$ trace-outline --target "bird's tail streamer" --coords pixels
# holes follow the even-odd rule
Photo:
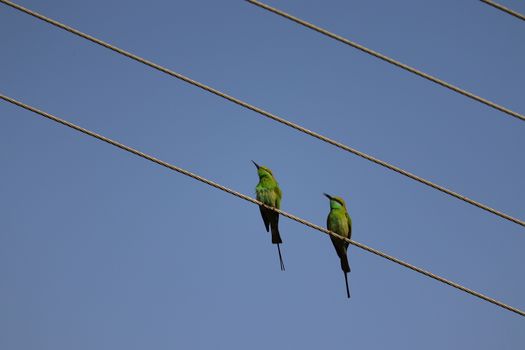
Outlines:
[[[278,253],[280,261],[280,265],[281,271],[285,271],[285,267],[282,256],[280,248],[280,244],[278,243],[277,242]]]
[[[346,286],[347,298],[350,298],[350,294],[349,290],[348,279],[347,275],[348,275],[345,271],[344,273]]]

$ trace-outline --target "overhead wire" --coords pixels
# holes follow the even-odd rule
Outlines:
[[[187,176],[208,185],[259,206],[263,206],[268,209],[277,212],[281,215],[299,223],[321,232],[345,241],[357,247],[393,262],[438,281],[495,305],[517,314],[521,316],[525,316],[525,311],[516,308],[490,297],[423,269],[380,251],[358,242],[339,235],[336,233],[282,210],[271,207],[253,198],[236,191],[177,166],[171,164],[133,148],[104,136],[79,126],[75,124],[10,97],[0,94],[0,99],[22,108],[87,135],[145,159]]]
[[[402,169],[396,166],[379,159],[339,142],[308,129],[300,125],[287,120],[227,94],[160,65],[94,37],[80,31],[74,28],[7,0],[0,0],[3,3],[15,9],[90,41],[157,70],[202,89],[273,120],[351,153],[391,170],[458,199],[519,225],[525,228],[525,221],[519,219],[460,194]]]
[[[521,114],[461,88],[424,72],[387,56],[341,36],[285,12],[281,10],[256,0],[244,0],[249,3],[306,27],[359,50],[382,60],[412,73],[467,97],[514,117],[525,122],[525,115]]]
[[[525,21],[525,15],[522,14],[509,8],[502,5],[493,1],[487,0],[479,0],[482,2],[493,7],[513,16],[517,18]]]

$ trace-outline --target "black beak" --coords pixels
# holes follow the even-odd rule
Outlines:
[[[325,196],[329,199],[331,200],[332,198],[333,197],[325,193],[323,193],[324,195]]]
[[[252,160],[253,164],[255,165],[258,170],[260,167],[257,163]]]

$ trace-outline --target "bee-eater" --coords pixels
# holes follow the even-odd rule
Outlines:
[[[351,229],[352,224],[351,219],[347,211],[345,202],[342,198],[329,195],[325,193],[324,195],[330,200],[330,212],[327,218],[327,229],[346,238],[351,239],[352,227]],[[345,278],[347,297],[350,298],[347,275],[350,271],[347,255],[347,250],[349,243],[338,238],[331,236],[330,237],[340,261],[342,270]]]
[[[276,180],[273,175],[271,170],[252,161],[258,170],[259,182],[255,189],[257,200],[271,207],[279,209],[282,196],[282,193]],[[283,242],[280,236],[278,227],[279,215],[278,213],[262,206],[259,206],[261,215],[265,225],[266,231],[269,232],[271,228],[272,243],[277,245],[281,268],[283,272],[285,269],[280,249],[280,244]]]

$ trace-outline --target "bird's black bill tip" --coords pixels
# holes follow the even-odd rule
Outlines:
[[[258,170],[260,167],[256,162],[252,160],[252,162]]]
[[[328,195],[330,194],[324,193],[322,194],[328,198],[328,199],[332,199],[332,196]]]

